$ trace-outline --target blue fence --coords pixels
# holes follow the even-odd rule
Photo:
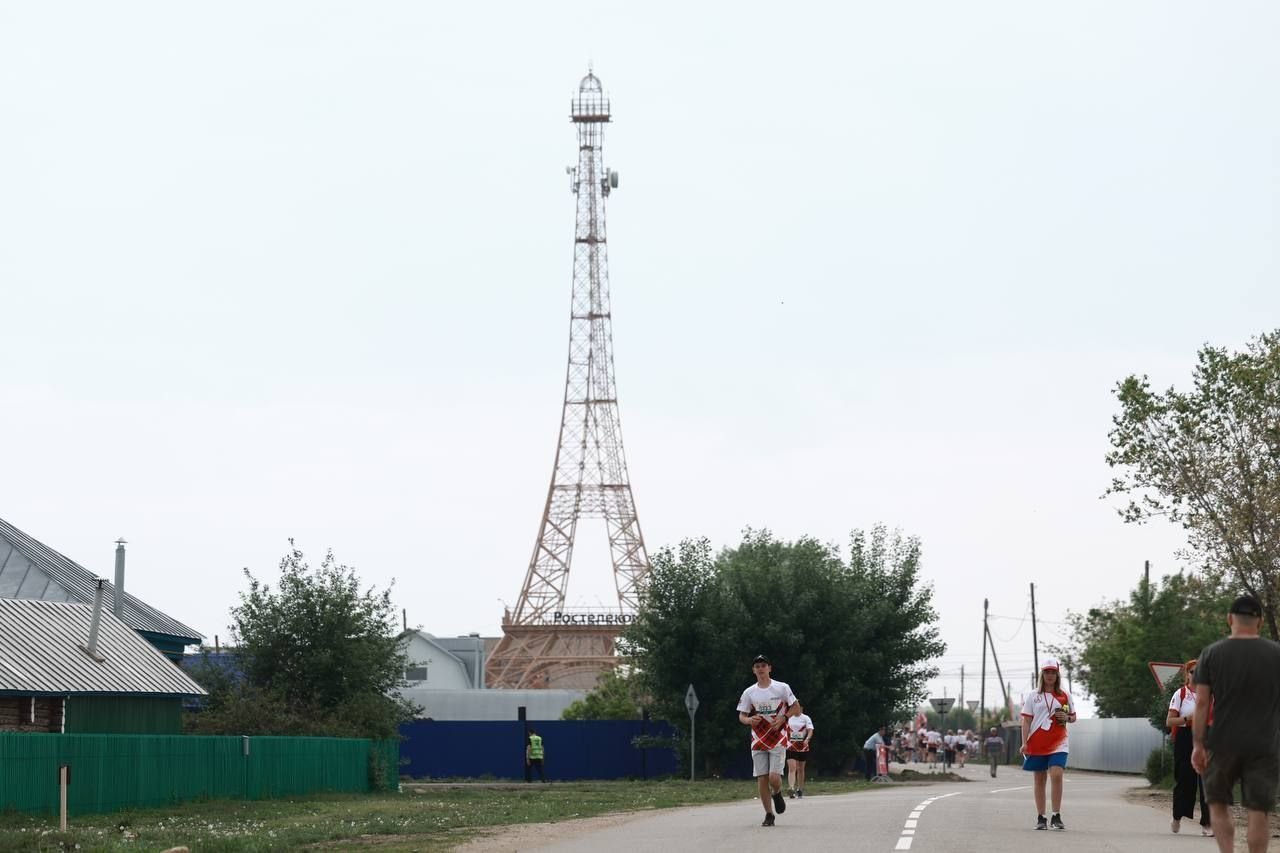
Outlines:
[[[638,737],[672,738],[674,732],[667,722],[630,720],[552,721],[442,721],[418,720],[401,726],[402,774],[414,778],[491,777],[522,780],[525,775],[525,729],[534,728],[544,741],[544,771],[548,780],[646,778],[672,775],[679,771],[677,756],[670,748],[638,748],[632,741]]]

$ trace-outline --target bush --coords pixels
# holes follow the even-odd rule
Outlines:
[[[1168,744],[1152,751],[1147,759],[1145,775],[1151,785],[1166,785],[1172,782],[1174,761],[1172,747]]]

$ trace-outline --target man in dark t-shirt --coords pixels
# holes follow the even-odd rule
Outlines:
[[[1201,653],[1195,674],[1197,708],[1210,709],[1215,721],[1206,744],[1207,713],[1195,715],[1192,766],[1202,775],[1212,818],[1211,823],[1221,853],[1233,851],[1234,829],[1228,807],[1235,782],[1242,784],[1242,800],[1248,812],[1247,840],[1249,853],[1265,853],[1269,835],[1268,813],[1274,809],[1280,776],[1280,644],[1258,636],[1262,613],[1260,601],[1252,595],[1242,595],[1232,603],[1228,617],[1231,636],[1212,644]]]

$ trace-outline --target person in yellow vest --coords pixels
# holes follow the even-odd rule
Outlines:
[[[536,769],[541,782],[546,783],[543,764],[544,760],[544,748],[542,739],[537,733],[535,729],[530,728],[527,740],[526,751],[526,782],[532,782],[532,770]]]

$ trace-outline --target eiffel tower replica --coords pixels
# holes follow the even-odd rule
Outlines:
[[[605,125],[611,120],[610,106],[598,78],[589,72],[571,103],[571,119],[577,130],[579,149],[577,167],[569,167],[570,185],[577,200],[568,366],[560,432],[551,482],[537,539],[516,609],[504,613],[502,638],[486,662],[486,685],[491,688],[594,688],[600,674],[616,666],[615,645],[618,634],[636,612],[646,585],[649,567],[624,456],[613,364],[604,201],[618,185],[617,173],[604,169],[602,149]],[[577,525],[580,518],[604,518],[617,591],[617,607],[598,613],[565,612],[565,600]]]

